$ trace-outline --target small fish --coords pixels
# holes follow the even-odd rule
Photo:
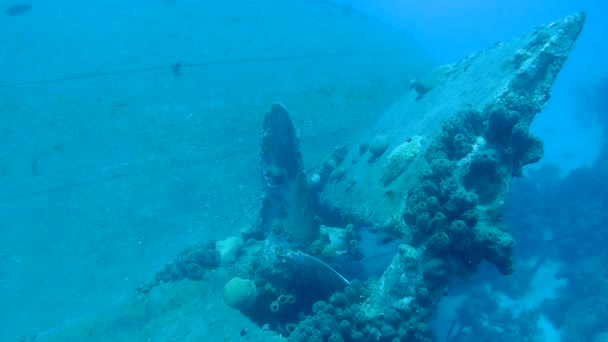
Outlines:
[[[5,9],[5,14],[10,16],[14,16],[23,14],[31,10],[31,6],[27,4],[15,4]]]
[[[172,68],[174,76],[177,77],[181,76],[181,70],[182,64],[179,60],[178,62],[174,64],[173,68]]]

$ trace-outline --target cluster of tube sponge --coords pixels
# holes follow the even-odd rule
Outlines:
[[[404,319],[394,308],[386,308],[383,314],[383,319],[370,320],[364,311],[363,303],[370,294],[370,289],[365,287],[357,281],[353,281],[343,292],[336,292],[326,301],[318,301],[313,305],[312,313],[302,320],[288,336],[290,342],[306,342],[310,341],[329,342],[404,341],[414,340],[425,341],[431,341],[421,337],[430,333],[429,325],[415,317]]]
[[[280,295],[276,300],[271,302],[270,307],[271,312],[278,312],[282,306],[296,303],[296,296],[292,294],[288,294],[290,295]]]
[[[502,204],[501,199],[508,189],[510,177],[520,175],[522,166],[537,161],[542,155],[542,142],[529,135],[526,115],[502,105],[487,106],[482,112],[470,109],[461,111],[443,123],[441,131],[432,141],[425,154],[429,166],[420,172],[418,185],[408,193],[404,220],[408,227],[406,234],[410,234],[413,240],[426,245],[428,270],[424,273],[432,281],[463,269],[473,269],[484,259],[496,265],[502,274],[512,273],[511,255],[516,242],[497,219]]]

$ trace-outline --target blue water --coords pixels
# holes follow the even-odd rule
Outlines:
[[[250,224],[259,198],[259,130],[264,111],[274,100],[287,103],[299,133],[306,165],[316,165],[331,147],[355,139],[397,98],[407,91],[408,79],[425,74],[432,66],[455,61],[498,40],[508,40],[527,33],[536,26],[584,9],[588,15],[587,25],[553,88],[551,101],[535,121],[531,131],[545,142],[545,156],[541,162],[526,168],[522,179],[516,179],[503,217],[518,241],[516,278],[502,278],[489,268],[476,275],[480,287],[463,286],[442,303],[433,327],[444,337],[452,321],[480,330],[479,316],[498,326],[511,318],[508,311],[534,310],[546,341],[601,341],[608,338],[608,252],[603,242],[608,240],[608,49],[606,42],[608,5],[600,1],[453,1],[351,1],[352,8],[376,19],[352,21],[350,16],[321,1],[225,1],[161,0],[145,3],[130,1],[25,1],[32,7],[22,13],[4,13],[14,2],[0,0],[0,242],[0,340],[13,341],[65,324],[123,301],[185,247],[204,239],[223,239]],[[478,315],[457,315],[465,296],[479,305]]]

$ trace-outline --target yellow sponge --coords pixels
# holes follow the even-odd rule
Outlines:
[[[226,303],[230,306],[237,309],[242,310],[250,308],[256,300],[258,294],[256,285],[252,280],[235,277],[226,283],[223,290],[223,296]]]

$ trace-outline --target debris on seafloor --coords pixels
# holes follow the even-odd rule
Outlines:
[[[182,63],[180,60],[173,65],[172,69],[174,77],[178,77],[182,75],[181,73]]]

